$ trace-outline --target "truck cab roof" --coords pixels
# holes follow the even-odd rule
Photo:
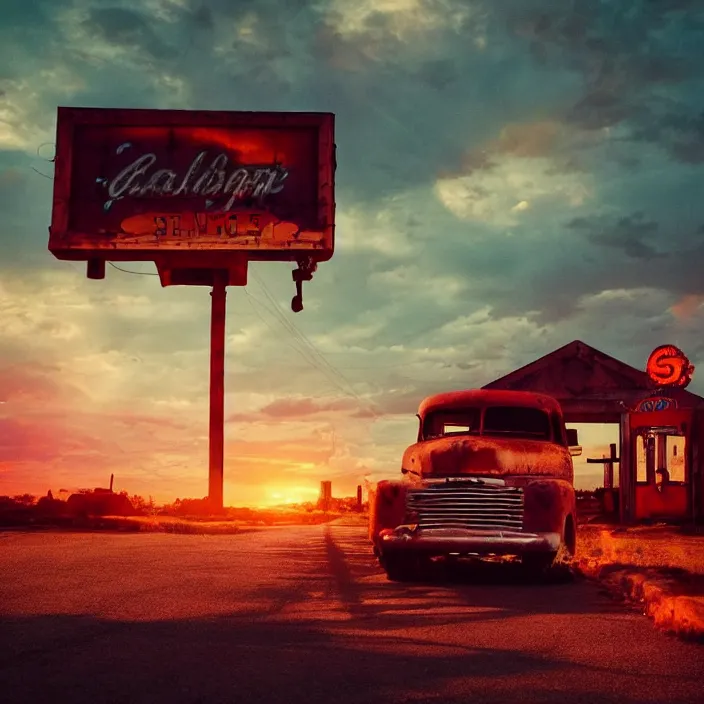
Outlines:
[[[422,418],[431,412],[443,409],[459,409],[469,407],[505,406],[526,407],[540,409],[546,411],[556,411],[561,413],[561,408],[559,402],[551,396],[532,392],[482,389],[473,389],[438,394],[425,398],[419,406],[418,415]]]

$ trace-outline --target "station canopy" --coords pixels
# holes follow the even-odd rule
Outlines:
[[[622,414],[635,407],[639,401],[658,391],[646,373],[594,348],[579,340],[576,340],[484,386],[483,389],[494,389],[541,392],[552,396],[559,401],[567,423],[618,423]],[[704,398],[683,389],[666,390],[667,397],[674,399],[680,408],[704,407]]]

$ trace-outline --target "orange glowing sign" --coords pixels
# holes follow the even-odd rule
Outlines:
[[[647,374],[653,382],[659,386],[664,386],[684,388],[690,383],[694,370],[694,366],[680,349],[673,345],[663,345],[656,348],[649,356],[646,367]]]
[[[334,115],[326,113],[268,113],[60,108],[58,114],[54,203],[48,249],[59,259],[155,260],[178,255],[180,266],[197,266],[204,254],[239,252],[246,259],[297,260],[308,257],[317,262],[329,260],[334,250],[334,174],[335,168]]]

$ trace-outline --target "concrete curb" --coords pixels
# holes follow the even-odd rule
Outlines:
[[[687,579],[683,574],[672,576],[671,571],[653,568],[629,568],[616,565],[595,564],[591,561],[582,560],[573,565],[584,577],[600,581],[611,591],[624,596],[632,602],[642,604],[645,615],[651,618],[656,626],[660,629],[686,639],[704,643],[704,596],[686,595]]]

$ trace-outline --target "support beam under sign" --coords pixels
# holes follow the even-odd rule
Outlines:
[[[228,272],[225,270],[216,272],[211,297],[211,337],[210,360],[210,413],[209,436],[209,502],[213,510],[221,510],[223,506],[224,470],[224,376],[226,309],[226,290],[228,279]]]

